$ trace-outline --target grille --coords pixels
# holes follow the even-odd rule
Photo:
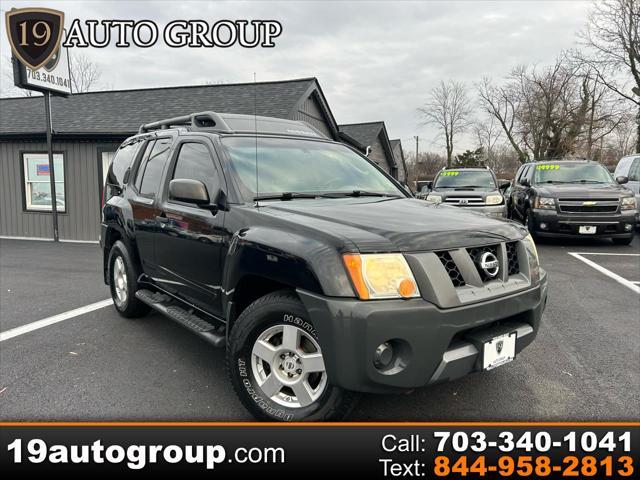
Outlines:
[[[614,213],[618,211],[619,200],[616,198],[560,198],[558,201],[560,212],[569,213],[601,214]]]
[[[518,254],[517,251],[517,242],[510,242],[506,244],[506,249],[508,265],[508,274],[509,276],[520,273]]]
[[[593,206],[573,205],[560,205],[560,212],[581,213],[615,213],[617,210],[617,204],[615,205],[605,205],[601,206],[597,205]]]
[[[444,199],[444,203],[456,205],[469,206],[482,206],[485,204],[482,196],[468,196],[470,197],[462,196],[451,196]]]
[[[465,285],[465,282],[460,271],[455,263],[452,258],[449,252],[445,251],[440,252],[436,252],[436,254],[440,260],[442,264],[446,270],[455,288],[456,287],[460,287]]]
[[[479,261],[477,261],[482,254],[486,252],[490,252],[497,257],[497,253],[498,247],[494,245],[489,246],[477,247],[467,249],[468,252],[483,282],[486,282],[495,278],[489,277],[479,265]]]

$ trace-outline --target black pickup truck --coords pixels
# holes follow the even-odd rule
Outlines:
[[[523,164],[518,171],[510,195],[510,218],[522,221],[529,230],[533,237],[563,237],[610,238],[615,244],[628,245],[633,241],[638,210],[634,193],[622,185],[628,182],[628,177],[620,176],[614,180],[605,167],[596,162],[588,160],[550,160],[550,161]]]
[[[506,364],[535,339],[546,302],[546,273],[539,267],[536,248],[526,229],[520,225],[414,199],[402,186],[364,156],[342,144],[331,141],[307,123],[272,118],[204,112],[147,124],[121,145],[108,171],[102,217],[101,243],[104,254],[104,281],[109,284],[116,310],[125,317],[137,317],[155,309],[216,346],[226,348],[229,377],[242,403],[256,418],[271,420],[320,420],[345,418],[356,401],[357,392],[385,393],[402,392]]]

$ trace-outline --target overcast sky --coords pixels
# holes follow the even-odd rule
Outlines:
[[[216,83],[251,82],[255,71],[259,81],[288,79],[314,76],[318,78],[338,123],[351,123],[384,120],[391,138],[401,138],[405,149],[415,150],[413,135],[421,136],[421,150],[442,150],[436,131],[420,125],[416,110],[425,100],[429,92],[440,80],[453,79],[465,82],[473,93],[473,84],[485,75],[499,80],[518,64],[550,63],[560,51],[575,46],[576,33],[585,23],[592,2],[572,1],[482,1],[444,2],[393,1],[364,2],[261,1],[228,3],[208,1],[193,2],[172,0],[153,2],[118,1],[112,2],[1,1],[3,13],[13,7],[46,6],[65,11],[67,27],[73,19],[151,19],[162,25],[173,19],[202,19],[211,23],[223,19],[276,19],[282,22],[283,32],[272,49],[217,48],[169,49],[159,42],[152,48],[106,49],[83,49],[102,71],[101,87],[119,89]],[[0,46],[2,57],[2,96],[8,95],[10,84],[6,75],[10,53],[7,38],[3,33]],[[471,137],[467,136],[456,150],[473,146]]]

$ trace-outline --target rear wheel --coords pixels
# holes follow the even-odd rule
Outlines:
[[[244,406],[258,419],[267,420],[301,421],[336,420],[342,419],[351,411],[357,400],[357,395],[330,384],[316,332],[302,304],[293,292],[281,291],[269,294],[257,300],[244,310],[236,322],[230,334],[227,355],[227,369],[236,392]]]
[[[535,238],[536,235],[535,230],[533,218],[529,209],[525,214],[524,225],[527,229],[532,237]]]
[[[135,296],[136,291],[139,289],[137,281],[138,273],[130,254],[125,244],[120,241],[116,241],[111,249],[109,257],[110,289],[115,308],[123,316],[129,318],[141,317],[148,313],[150,308]]]

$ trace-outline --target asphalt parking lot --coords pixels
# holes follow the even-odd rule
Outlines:
[[[138,320],[123,320],[111,306],[94,306],[94,310],[26,333],[13,329],[109,298],[108,288],[102,283],[99,246],[29,241],[0,240],[0,416],[1,420],[251,420],[251,416],[240,406],[225,375],[223,350],[217,350],[157,313]],[[488,373],[472,375],[455,382],[422,389],[407,395],[365,396],[351,416],[353,420],[635,420],[640,419],[640,287],[640,261],[640,237],[630,247],[618,247],[606,241],[545,242],[538,245],[542,266],[548,271],[550,281],[547,311],[538,339],[511,363]],[[6,338],[1,337],[9,331],[19,334]]]

